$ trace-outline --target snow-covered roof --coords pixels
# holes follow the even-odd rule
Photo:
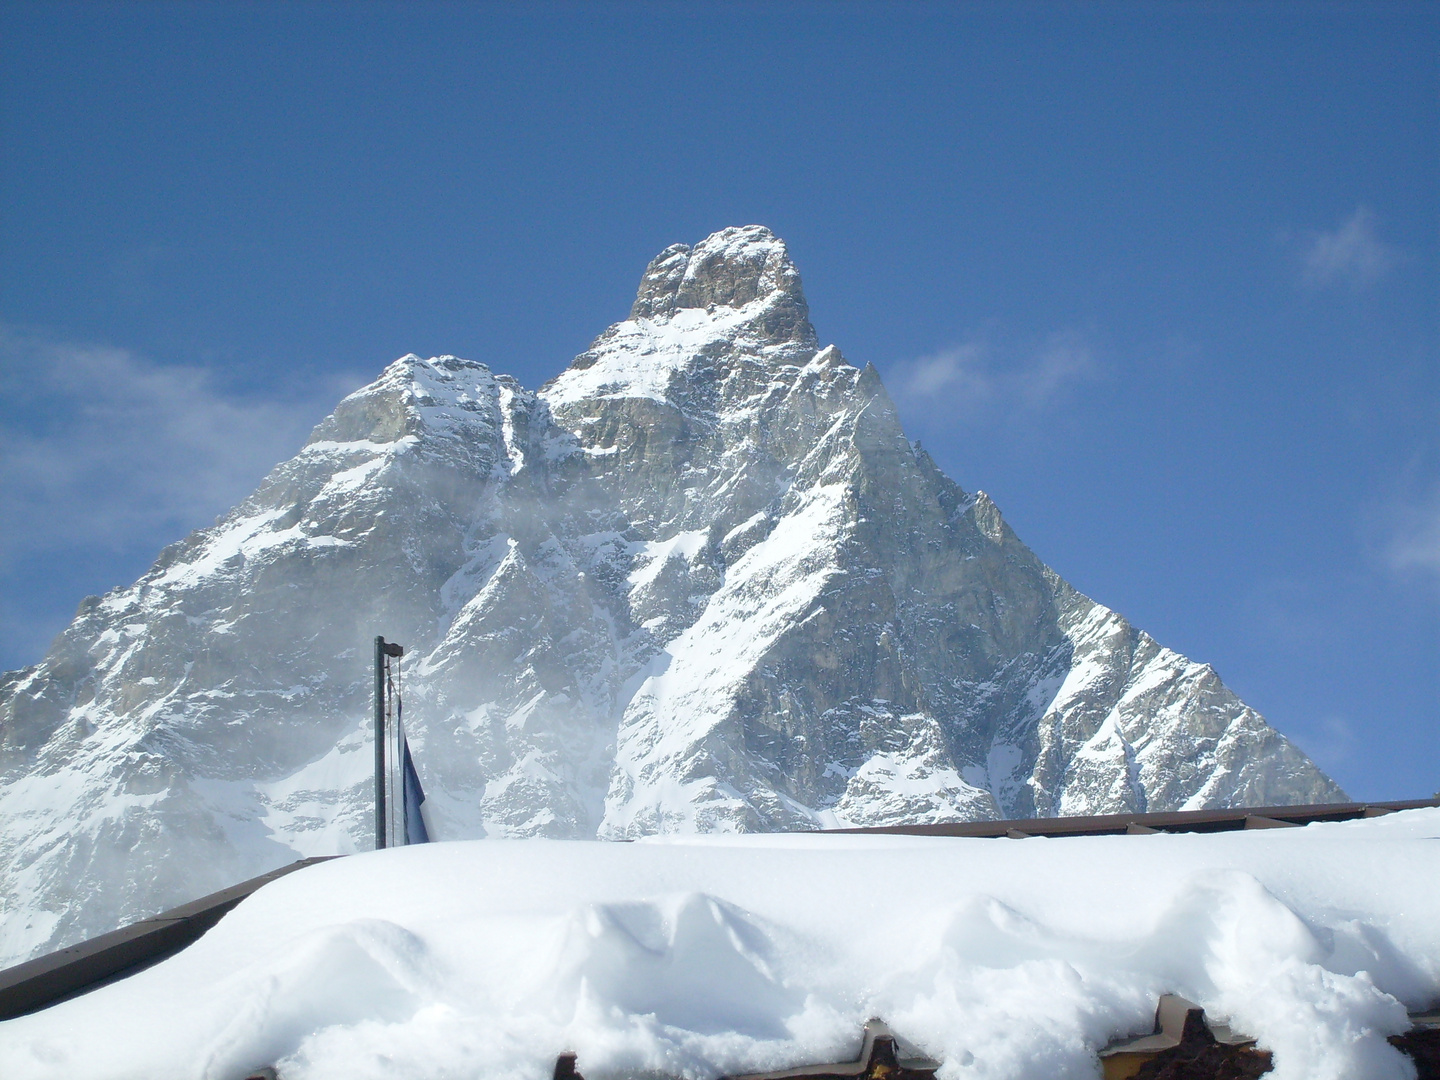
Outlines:
[[[1150,1030],[1158,995],[1178,992],[1274,1051],[1275,1080],[1407,1076],[1405,1060],[1385,1040],[1408,1027],[1407,1013],[1440,998],[1440,807],[1350,822],[1232,833],[1010,840],[862,835],[722,835],[657,838],[628,844],[531,840],[442,843],[356,855],[296,872],[254,893],[191,948],[124,981],[0,1026],[0,1059],[5,1077],[238,1077],[267,1064],[288,1080],[340,1077],[549,1077],[560,1051],[576,1052],[587,1080],[646,1072],[702,1078],[854,1057],[860,1024],[877,1016],[940,1064],[944,1078],[1094,1076],[1097,1051],[1118,1037]]]

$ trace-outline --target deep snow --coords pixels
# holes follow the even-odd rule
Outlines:
[[[1368,820],[1238,833],[1011,840],[815,834],[660,837],[628,844],[530,839],[442,843],[356,855],[300,871],[261,889],[188,950],[131,978],[0,1027],[0,1073],[7,1078],[235,1078],[260,1065],[278,1065],[282,1078],[548,1077],[558,1051],[574,1049],[587,1079],[651,1069],[692,1077],[853,1057],[865,1018],[876,1015],[944,1064],[941,1077],[1056,1078],[1097,1076],[1096,1051],[1118,1036],[1148,1030],[1158,994],[1189,996],[1275,1052],[1275,1080],[1363,1080],[1414,1076],[1411,1065],[1384,1041],[1440,995],[1440,808]]]

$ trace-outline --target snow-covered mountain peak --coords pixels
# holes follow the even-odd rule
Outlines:
[[[426,359],[409,353],[388,365],[378,379],[347,396],[314,430],[308,443],[388,443],[429,430],[451,429],[467,417],[493,406],[498,381],[485,364],[448,355]]]
[[[907,438],[876,370],[816,345],[798,275],[780,239],[754,225],[666,249],[647,269],[634,308],[538,394],[472,360],[405,355],[339,404],[304,447],[215,525],[169,547],[141,580],[84,606],[39,666],[0,678],[0,958],[67,943],[292,859],[366,846],[372,812],[366,747],[373,634],[406,644],[406,721],[438,836],[632,837],[662,830],[750,830],[1328,801],[1344,794],[1205,667],[1172,652],[1066,584],[1017,538],[988,496],[967,494]]]
[[[762,226],[723,229],[693,247],[679,244],[666,248],[646,268],[629,318],[610,327],[558,377],[542,388],[541,396],[555,409],[608,399],[648,399],[683,408],[697,391],[740,379],[749,389],[764,384],[781,368],[805,366],[819,347],[798,274],[783,242]]]
[[[630,319],[662,319],[682,309],[744,308],[758,300],[774,304],[787,304],[803,323],[807,313],[799,274],[783,241],[762,225],[725,228],[692,247],[682,244],[669,246],[654,259],[644,272],[631,313]]]

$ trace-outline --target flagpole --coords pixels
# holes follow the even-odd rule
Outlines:
[[[374,663],[374,716],[375,790],[375,849],[386,848],[386,796],[385,769],[386,763],[385,740],[385,668],[386,644],[383,636],[377,636],[375,640]]]
[[[387,684],[387,657],[403,657],[404,650],[401,645],[386,642],[383,636],[376,636],[375,641],[374,663],[375,667],[375,721],[375,774],[376,850],[387,847],[388,820],[387,813],[387,782],[386,721],[388,689]]]

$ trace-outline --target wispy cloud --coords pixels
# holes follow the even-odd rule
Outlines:
[[[1305,285],[1314,288],[1344,285],[1354,288],[1369,286],[1387,275],[1399,261],[1399,251],[1377,237],[1374,213],[1362,205],[1333,230],[1312,235],[1306,246],[1302,263],[1302,280]]]
[[[1426,492],[1398,505],[1392,513],[1392,527],[1382,553],[1391,571],[1407,579],[1418,577],[1440,587],[1440,482]]]
[[[1074,384],[1095,378],[1100,372],[1092,350],[1082,335],[1067,331],[1050,335],[1038,346],[1026,350],[998,348],[979,338],[914,360],[889,364],[885,381],[893,397],[906,411],[943,409],[947,415],[973,414],[985,409],[1012,411],[1017,409],[1040,410],[1050,405]]]
[[[892,393],[899,397],[921,400],[932,399],[938,395],[971,402],[988,401],[995,393],[994,376],[989,372],[984,347],[973,342],[951,348],[911,361],[893,365],[891,369]]]
[[[1064,332],[1051,335],[1038,352],[1032,364],[1019,370],[1017,374],[1017,385],[1026,401],[1037,407],[1047,404],[1072,384],[1093,378],[1099,372],[1090,347],[1077,332]]]
[[[1307,754],[1326,771],[1332,774],[1343,770],[1354,753],[1359,742],[1359,735],[1353,722],[1345,716],[1328,712],[1306,723],[1294,725],[1290,732],[1300,743]]]
[[[282,399],[229,392],[204,368],[158,364],[121,349],[50,341],[0,328],[0,495],[0,556],[6,563],[51,548],[120,548],[148,543],[157,548],[210,521],[249,492],[271,466],[294,453],[343,391],[339,385],[316,386]]]

